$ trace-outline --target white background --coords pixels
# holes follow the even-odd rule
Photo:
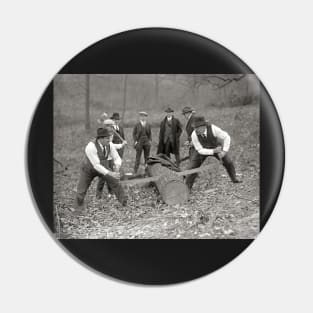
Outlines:
[[[1,261],[0,273],[1,295],[0,308],[2,312],[200,312],[204,311],[219,312],[312,312],[312,232],[312,138],[313,75],[312,64],[312,31],[313,27],[311,1],[173,1],[29,1],[2,1],[0,12],[1,52],[0,65],[1,93],[1,215],[0,219]],[[256,72],[267,88],[276,104],[283,125],[287,147],[285,180],[277,206],[270,220],[257,240],[239,257],[221,270],[195,281],[168,287],[146,287],[127,284],[108,279],[84,268],[65,253],[51,238],[39,219],[31,199],[25,177],[25,143],[31,118],[36,105],[44,89],[57,71],[71,58],[85,47],[105,37],[120,31],[147,26],[175,27],[195,32],[215,40],[230,49],[241,58]]]

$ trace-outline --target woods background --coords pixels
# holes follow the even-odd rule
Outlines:
[[[259,231],[259,82],[255,75],[205,74],[88,74],[72,75],[56,75],[54,82],[54,159],[62,163],[54,162],[54,201],[56,221],[56,233],[59,238],[243,238],[254,238]],[[95,182],[91,186],[86,197],[87,208],[85,217],[77,217],[70,215],[74,202],[80,167],[86,145],[95,135],[98,125],[96,121],[104,111],[109,114],[117,111],[122,115],[126,138],[129,144],[125,150],[122,171],[131,172],[134,166],[135,152],[132,146],[132,127],[138,119],[138,112],[143,110],[149,113],[148,119],[153,128],[151,156],[157,152],[159,125],[165,114],[163,110],[169,106],[175,110],[175,115],[185,127],[186,122],[181,114],[183,106],[192,106],[210,122],[220,127],[229,133],[232,139],[230,153],[243,184],[231,184],[224,168],[213,158],[209,158],[204,162],[213,164],[212,170],[201,174],[196,181],[188,202],[180,205],[170,206],[163,203],[154,188],[150,186],[137,186],[127,187],[128,201],[127,207],[121,209],[114,198],[106,198],[106,190],[102,201],[95,199]],[[188,149],[182,146],[187,137],[184,131],[181,138],[181,157],[188,155]],[[181,165],[183,171],[188,166],[188,160]]]
[[[257,78],[253,74],[242,75],[216,74],[218,75],[199,74],[102,74],[57,75],[54,81],[55,96],[54,109],[56,126],[63,126],[67,124],[78,124],[85,123],[87,130],[94,123],[103,111],[112,112],[118,112],[122,114],[125,126],[132,126],[138,118],[137,112],[144,110],[150,113],[149,121],[156,126],[160,121],[160,115],[169,106],[180,113],[183,106],[191,106],[202,112],[210,108],[232,107],[251,104],[258,101],[259,89]]]

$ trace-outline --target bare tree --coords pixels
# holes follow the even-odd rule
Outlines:
[[[88,130],[90,129],[90,76],[91,75],[87,74],[85,76],[85,112],[85,129]]]
[[[123,79],[123,104],[122,121],[122,125],[124,121],[125,112],[126,112],[127,96],[127,84],[128,74],[124,74]]]
[[[158,108],[159,106],[159,79],[158,74],[155,74],[155,103],[154,101],[155,108]]]

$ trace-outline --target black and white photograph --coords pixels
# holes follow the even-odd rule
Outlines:
[[[59,74],[54,79],[54,152],[53,156],[54,212],[55,236],[59,239],[254,239],[259,233],[260,189],[259,134],[260,88],[258,78],[253,74]]]

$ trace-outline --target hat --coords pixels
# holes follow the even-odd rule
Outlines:
[[[201,126],[206,126],[207,124],[207,123],[204,117],[202,116],[198,116],[194,118],[193,123],[193,127],[196,128],[200,127]]]
[[[112,114],[111,119],[116,120],[120,120],[120,116],[118,112],[117,114],[116,112]]]
[[[171,113],[175,111],[169,107],[164,111],[167,113]]]
[[[144,116],[148,116],[148,113],[147,113],[143,111],[142,111],[137,114]]]
[[[107,119],[103,121],[103,125],[107,127],[108,126],[114,126],[115,124],[115,122],[111,119]]]
[[[106,137],[110,137],[112,133],[106,128],[98,128],[97,131],[97,139],[100,138]]]
[[[195,110],[190,107],[187,106],[183,108],[182,113],[182,114],[191,113]]]

